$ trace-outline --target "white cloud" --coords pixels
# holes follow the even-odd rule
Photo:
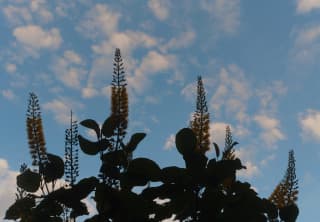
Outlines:
[[[307,13],[311,11],[316,9],[320,9],[320,0],[297,0],[297,12],[302,14]]]
[[[93,45],[92,48],[93,52],[99,54],[105,55],[105,54],[109,55],[114,53],[112,52],[117,48],[121,48],[122,52],[124,52],[127,54],[131,54],[131,51],[138,47],[140,47],[149,48],[155,46],[157,44],[157,40],[154,38],[143,32],[127,30],[128,31],[120,32],[116,32],[110,33],[109,39],[100,43],[101,44]]]
[[[133,90],[138,93],[142,93],[148,86],[150,81],[148,80],[150,79],[148,75],[154,75],[168,70],[174,68],[174,66],[176,58],[174,55],[168,54],[163,54],[156,51],[149,51],[147,55],[143,58],[139,66],[135,69],[134,74],[135,75],[129,76],[127,77],[129,87],[132,87]]]
[[[191,102],[195,102],[197,94],[197,85],[196,81],[195,81],[191,83],[186,85],[186,87],[185,85],[181,91],[181,95],[183,95],[187,100]]]
[[[274,148],[276,143],[280,140],[284,140],[285,138],[285,136],[280,129],[280,124],[279,120],[269,116],[260,114],[262,115],[258,115],[254,116],[254,121],[262,128],[262,132],[260,135],[261,139],[266,143],[266,145],[270,146],[270,148]]]
[[[316,58],[320,55],[320,25],[312,25],[314,26],[310,26],[297,29],[293,34],[295,38],[294,42],[295,40],[294,46],[291,53],[293,54],[294,59],[295,59],[300,62],[304,63],[308,63],[317,62]]]
[[[210,100],[208,106],[214,110],[215,115],[219,116],[224,107],[224,113],[234,116],[240,123],[248,121],[247,107],[248,101],[251,96],[251,91],[248,82],[245,77],[243,72],[237,65],[232,64],[227,67],[220,70],[217,88]]]
[[[99,94],[99,93],[96,89],[88,87],[86,87],[82,89],[82,97],[85,98],[92,98]]]
[[[62,38],[61,38],[59,29],[55,28],[53,28],[49,30],[45,30],[40,27],[41,26],[33,25],[29,25],[25,26],[21,26],[14,29],[13,34],[18,41],[26,47],[32,49],[38,50],[39,49],[55,49],[59,48],[62,42]]]
[[[262,162],[260,162],[262,166],[264,166],[268,165],[269,162],[274,160],[276,158],[275,154],[271,154],[267,156],[262,160],[260,161]]]
[[[9,169],[8,162],[4,159],[0,159],[0,188],[1,186],[0,193],[0,200],[1,198],[0,207],[0,218],[4,218],[6,210],[10,207],[9,206],[13,204],[15,200],[16,184],[16,177],[18,174],[18,172],[13,171]]]
[[[82,109],[84,105],[71,100],[71,99],[64,98],[61,98],[57,99],[53,99],[52,101],[48,102],[43,105],[44,110],[45,110],[52,113],[54,116],[55,120],[64,125],[69,124],[70,120],[70,110],[72,110],[76,112],[76,110]],[[76,116],[75,119],[77,119]]]
[[[237,175],[241,177],[249,179],[260,174],[260,170],[258,166],[252,161],[254,157],[255,150],[254,150],[250,148],[241,148],[239,149],[235,149],[235,153],[236,157],[240,159],[242,163],[242,165],[246,166],[246,169],[243,169],[239,171],[237,171]]]
[[[27,23],[32,21],[32,17],[31,13],[29,9],[25,7],[18,7],[11,5],[8,6],[3,8],[3,10],[4,14],[9,22],[13,24],[21,25],[25,22],[27,22]]]
[[[170,150],[174,148],[175,148],[175,135],[173,134],[171,134],[167,139],[165,143],[164,148],[166,150]]]
[[[2,90],[1,93],[2,96],[8,100],[13,100],[17,97],[16,96],[12,90],[8,89],[4,90]]]
[[[11,63],[6,64],[6,68],[5,66],[7,72],[10,73],[15,73],[17,69],[16,65]]]
[[[288,87],[284,85],[284,83],[280,81],[274,81],[265,88],[263,89],[257,89],[256,91],[256,95],[259,97],[260,101],[260,106],[261,112],[266,113],[275,113],[277,109],[277,103],[276,99],[286,94],[288,89]]]
[[[169,14],[169,6],[167,1],[165,0],[149,0],[148,2],[148,6],[156,17],[160,20],[164,20],[168,18]]]
[[[52,68],[56,76],[64,85],[74,89],[80,89],[81,87],[81,82],[84,78],[86,74],[86,72],[83,67],[82,62],[82,58],[78,54],[73,51],[69,50],[65,51],[63,56],[55,60],[54,64],[53,64]]]
[[[189,30],[182,33],[178,36],[171,39],[165,45],[161,47],[161,50],[167,51],[167,50],[180,48],[184,48],[190,46],[195,39],[196,38],[196,34],[194,31],[190,30]]]
[[[260,170],[259,170],[258,166],[257,166],[253,163],[250,161],[245,161],[241,163],[245,166],[246,166],[246,169],[243,169],[239,171],[237,171],[237,175],[244,178],[251,178],[260,174]]]
[[[220,150],[221,152],[224,147],[225,141],[226,128],[228,125],[227,123],[221,122],[210,123],[210,132],[209,130],[210,136],[210,141],[218,144],[221,150]]]
[[[232,33],[236,32],[236,31],[240,25],[240,0],[201,0],[200,3],[202,9],[206,11],[212,15],[221,29],[227,33]]]
[[[100,36],[101,37],[109,36],[111,34],[117,31],[118,27],[118,23],[120,16],[120,14],[116,12],[109,8],[109,6],[105,4],[96,4],[85,16],[85,17],[82,23],[77,27],[77,31],[78,30],[88,37],[93,38]]]
[[[299,122],[301,127],[302,133],[303,138],[308,139],[313,139],[317,141],[320,141],[320,111],[309,109],[304,113],[299,116]]]

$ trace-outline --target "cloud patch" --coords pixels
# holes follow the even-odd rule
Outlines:
[[[319,9],[320,9],[320,0],[297,0],[297,7],[296,9],[299,14],[303,14],[308,13],[314,10]]]
[[[52,28],[48,30],[46,30],[39,26],[35,25],[29,25],[25,26],[21,26],[14,29],[13,34],[17,40],[19,42],[25,47],[37,50],[42,49],[55,49],[59,48],[62,42],[62,40],[59,29],[55,28]]]
[[[301,134],[304,139],[312,139],[316,141],[320,141],[320,111],[309,109],[304,113],[299,116],[299,120],[300,126],[302,131]]]
[[[261,127],[262,131],[260,135],[260,137],[265,143],[267,145],[274,148],[276,143],[280,140],[284,140],[285,139],[285,135],[283,133],[280,129],[280,123],[278,119],[265,115],[264,115],[260,114],[262,115],[257,115],[254,117],[254,121]]]
[[[0,158],[0,188],[1,186],[0,193],[0,200],[1,198],[0,207],[0,217],[4,219],[5,213],[5,212],[9,207],[9,206],[13,204],[15,199],[16,185],[16,177],[18,174],[18,172],[10,170],[9,167],[8,162],[4,159]]]
[[[148,2],[148,6],[149,8],[155,16],[157,18],[162,21],[167,19],[169,15],[169,6],[167,1],[165,0],[149,0]]]

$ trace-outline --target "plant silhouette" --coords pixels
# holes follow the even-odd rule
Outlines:
[[[34,93],[30,94],[27,116],[27,124],[30,152],[34,170],[30,169],[24,164],[17,178],[17,199],[6,212],[5,219],[17,220],[23,222],[36,222],[41,221],[58,222],[68,220],[63,217],[64,209],[68,209],[68,219],[75,220],[78,216],[87,215],[88,211],[83,199],[92,195],[96,205],[97,214],[85,220],[87,222],[128,222],[161,221],[172,217],[176,220],[183,221],[219,221],[223,222],[242,221],[250,222],[279,221],[291,222],[296,220],[298,213],[298,208],[296,204],[298,189],[298,182],[296,178],[294,152],[290,151],[287,171],[283,179],[269,199],[259,197],[249,183],[237,180],[237,172],[245,168],[235,154],[234,149],[238,143],[233,140],[230,126],[226,126],[225,146],[220,157],[220,149],[218,144],[213,143],[216,153],[216,158],[207,159],[206,151],[210,149],[209,136],[209,114],[206,106],[205,93],[201,77],[198,78],[197,109],[190,124],[190,128],[183,128],[176,133],[175,140],[176,147],[185,163],[185,167],[171,166],[162,168],[153,160],[141,157],[133,158],[132,154],[147,134],[139,132],[132,135],[129,140],[126,139],[128,122],[128,96],[123,62],[121,57],[120,48],[115,50],[113,77],[111,84],[111,112],[100,127],[96,120],[88,119],[79,122],[82,126],[96,131],[97,141],[91,141],[80,135],[76,141],[77,131],[76,122],[71,118],[70,128],[66,131],[65,164],[59,156],[48,153],[45,147],[44,136],[42,130],[39,101]],[[76,181],[78,175],[77,142],[85,154],[98,156],[101,162],[101,166],[97,176],[93,176]],[[64,173],[69,186],[55,189],[55,183]]]

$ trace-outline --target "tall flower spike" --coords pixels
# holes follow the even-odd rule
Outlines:
[[[222,159],[227,160],[234,160],[235,158],[234,150],[233,147],[238,143],[233,141],[232,134],[230,126],[227,126],[226,129],[225,143],[225,147],[223,153]]]
[[[76,179],[79,175],[79,171],[78,146],[78,128],[77,121],[73,119],[72,111],[71,110],[70,124],[70,128],[66,129],[65,132],[65,177],[67,182],[72,186],[76,183]]]
[[[32,165],[35,166],[40,166],[46,162],[47,161],[47,157],[45,143],[44,135],[43,131],[41,115],[39,101],[35,93],[30,93],[29,96],[27,114],[26,113],[27,118],[26,123],[30,153],[32,158]]]
[[[280,183],[277,186],[269,198],[269,200],[275,204],[278,208],[282,208],[286,206],[289,206],[293,204],[297,201],[298,195],[298,179],[296,178],[295,167],[295,161],[294,152],[292,149],[290,152],[289,150],[288,166],[284,177]]]
[[[190,126],[193,131],[196,135],[197,139],[197,149],[199,152],[204,154],[206,152],[210,149],[210,138],[209,129],[210,129],[209,125],[210,123],[209,114],[207,106],[205,91],[201,76],[198,77],[197,88],[197,95],[196,110],[193,115],[193,118],[190,123]]]
[[[113,75],[111,90],[111,114],[116,120],[117,124],[116,131],[114,137],[114,144],[113,149],[116,150],[120,149],[121,143],[125,136],[128,123],[128,95],[126,87],[127,83],[126,83],[124,67],[123,62],[121,55],[120,49],[117,48],[115,52],[114,62]]]

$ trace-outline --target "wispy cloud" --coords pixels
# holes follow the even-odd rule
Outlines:
[[[64,125],[69,124],[70,120],[70,110],[73,110],[76,114],[77,110],[84,108],[83,107],[85,106],[83,104],[72,100],[68,98],[57,98],[43,104],[43,108],[48,112],[50,112],[54,115],[54,119],[59,123]]]
[[[313,10],[320,9],[320,1],[318,0],[297,0],[297,7],[296,9],[298,13],[302,14],[311,12]]]
[[[212,0],[214,1],[206,0],[200,0],[200,4],[203,10],[206,11],[212,15],[218,25],[221,29],[227,33],[235,33],[240,25],[240,0]]]
[[[166,0],[149,0],[148,2],[148,6],[156,17],[160,20],[164,20],[168,18],[169,14],[169,2]]]
[[[318,141],[320,141],[320,111],[311,109],[308,110],[303,113],[299,115],[299,121],[301,128],[301,134],[304,139],[312,139]]]
[[[11,90],[9,89],[5,89],[1,91],[1,94],[5,99],[10,100],[14,100],[16,97],[15,93]]]
[[[166,150],[170,150],[174,148],[175,148],[175,136],[174,134],[170,134],[170,135],[167,139],[165,143],[164,148]]]
[[[75,89],[80,89],[81,87],[81,81],[85,79],[84,78],[86,74],[86,70],[85,70],[83,65],[83,61],[80,55],[79,55],[75,52],[71,50],[66,50],[68,51],[65,51],[63,56],[60,57],[55,60],[53,66],[52,64],[52,68],[58,80],[59,80],[66,86]]]
[[[260,135],[260,137],[269,147],[273,148],[277,147],[275,146],[278,141],[283,140],[285,139],[285,135],[283,133],[280,128],[280,122],[278,119],[265,115],[257,115],[254,117],[254,121],[261,127],[262,131]]]

